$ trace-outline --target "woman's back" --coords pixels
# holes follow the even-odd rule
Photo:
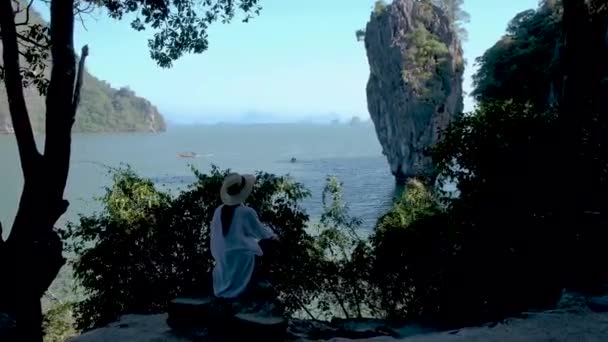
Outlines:
[[[227,208],[223,205],[216,209],[210,228],[211,252],[216,262],[213,274],[214,292],[216,296],[227,297],[235,297],[245,289],[253,271],[256,255],[261,256],[263,253],[257,241],[273,237],[274,233],[260,222],[256,213],[253,209],[243,205],[238,205],[233,208]],[[222,219],[226,219],[226,210],[233,211],[230,224],[224,229]],[[221,214],[224,209],[224,215]]]
[[[244,205],[239,205],[233,208],[231,220],[226,230],[224,225],[226,217],[223,217],[222,212],[228,206],[222,205],[216,209],[211,226],[211,250],[214,257],[217,261],[217,254],[233,251],[247,251],[261,256],[261,250],[257,242],[258,240],[271,237],[274,233],[262,224],[260,223],[254,210]]]

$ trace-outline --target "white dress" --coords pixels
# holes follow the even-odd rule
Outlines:
[[[262,251],[258,243],[259,240],[274,237],[274,232],[260,222],[256,212],[247,206],[241,205],[235,209],[233,219],[228,233],[225,237],[222,231],[221,212],[223,205],[216,209],[210,226],[210,247],[212,255],[216,262],[212,273],[214,294],[218,297],[231,298],[236,297],[246,289],[254,270],[255,256],[263,256]]]

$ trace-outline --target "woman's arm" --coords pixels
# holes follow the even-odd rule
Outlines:
[[[218,229],[221,230],[221,227],[219,227],[220,222],[219,221],[219,215],[217,209],[214,213],[212,220],[209,225],[210,241],[210,250],[213,258],[217,260],[220,248],[218,238],[217,233],[218,235]]]
[[[272,229],[265,225],[260,221],[258,216],[254,209],[250,209],[248,216],[249,224],[247,225],[250,229],[250,234],[254,237],[261,240],[264,239],[278,239],[278,236],[274,233]]]

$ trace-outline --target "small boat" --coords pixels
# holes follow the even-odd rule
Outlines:
[[[200,155],[194,152],[183,152],[185,153],[180,153],[179,152],[178,157],[183,158],[195,158],[199,156]]]
[[[295,163],[297,161],[295,157],[292,157],[290,161],[291,163]]]

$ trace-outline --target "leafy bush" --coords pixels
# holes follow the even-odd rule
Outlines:
[[[494,319],[533,308],[543,308],[554,304],[564,287],[591,288],[606,281],[607,268],[600,263],[608,254],[600,241],[606,241],[608,230],[604,222],[579,212],[576,221],[565,221],[560,195],[564,181],[560,168],[559,134],[555,112],[539,112],[532,106],[507,101],[483,103],[476,111],[460,118],[443,134],[444,138],[432,151],[441,183],[451,181],[456,183],[459,196],[454,198],[440,191],[431,192],[419,182],[411,181],[403,197],[389,213],[380,219],[372,241],[373,268],[372,277],[380,291],[380,300],[387,316],[396,319],[425,319],[455,325]]]
[[[366,240],[362,239],[359,234],[361,224],[360,220],[349,215],[349,209],[342,196],[342,184],[334,177],[328,177],[323,192],[323,204],[324,210],[317,228],[318,234],[315,238],[315,244],[318,254],[319,274],[323,275],[319,280],[318,285],[320,289],[318,306],[328,317],[357,318],[371,315],[375,308],[370,299],[370,289],[368,277],[370,271],[369,256],[369,246]]]
[[[450,92],[449,88],[445,88],[448,84],[447,80],[450,80],[449,55],[449,50],[445,43],[442,42],[439,37],[428,30],[420,23],[412,32],[407,34],[406,38],[410,47],[406,52],[408,61],[407,68],[403,70],[402,76],[407,83],[411,83],[418,93],[425,97],[434,99],[438,95],[433,93],[435,87],[431,84],[435,77],[436,73],[447,92]]]
[[[438,239],[448,233],[445,226],[440,223],[438,218],[442,217],[439,202],[423,183],[417,180],[410,180],[401,198],[387,214],[380,218],[375,233],[371,236],[372,254],[371,280],[378,291],[378,300],[381,304],[383,314],[390,319],[412,319],[427,315],[429,310],[437,310],[436,305],[440,291],[437,287],[441,279],[434,279],[442,275],[440,271],[445,260],[446,252],[441,250],[442,242]]]
[[[460,194],[459,198],[449,201],[452,216],[465,217],[467,225],[474,227],[478,234],[468,239],[470,243],[482,243],[493,246],[489,253],[504,253],[497,257],[512,274],[503,271],[504,283],[510,286],[508,293],[519,293],[520,298],[512,299],[511,303],[533,303],[537,300],[548,301],[551,294],[566,286],[589,289],[606,280],[606,267],[598,262],[608,256],[600,242],[608,237],[608,228],[600,213],[588,213],[583,209],[565,206],[564,187],[577,186],[577,181],[563,171],[564,158],[559,147],[564,138],[555,110],[539,111],[532,106],[507,102],[489,102],[483,105],[472,115],[462,118],[446,132],[444,140],[436,148],[434,154],[440,172],[457,183]],[[510,298],[503,294],[506,301]]]
[[[529,102],[542,108],[557,101],[557,96],[560,92],[562,77],[556,52],[561,48],[560,39],[561,33],[561,6],[551,5],[546,2],[537,10],[527,10],[518,14],[509,22],[506,33],[497,43],[475,60],[478,68],[473,76],[474,88],[472,95],[479,101],[499,101],[514,100],[520,103]]]
[[[77,326],[84,329],[99,326],[114,320],[124,313],[142,313],[164,311],[169,300],[184,292],[209,290],[212,258],[209,252],[209,226],[215,208],[220,204],[219,191],[223,179],[228,172],[213,168],[209,175],[195,172],[198,181],[175,197],[156,189],[151,181],[138,176],[129,168],[115,170],[113,184],[102,198],[103,210],[97,214],[80,218],[78,223],[69,225],[62,233],[70,251],[76,252],[77,258],[73,263],[75,277],[86,292],[87,298],[75,306]],[[271,271],[274,284],[284,296],[287,310],[297,310],[299,303],[310,301],[314,291],[314,266],[312,249],[313,239],[304,231],[308,217],[296,203],[308,194],[299,183],[265,173],[257,173],[258,181],[247,203],[257,210],[261,221],[273,228],[283,240]]]
[[[460,296],[467,297],[470,302],[468,314],[475,317],[491,317],[536,307],[551,305],[557,299],[564,284],[561,270],[568,246],[565,231],[574,227],[562,228],[563,222],[559,222],[560,183],[564,182],[559,171],[560,163],[559,152],[555,147],[559,139],[555,111],[540,112],[532,106],[507,101],[482,104],[472,115],[464,116],[448,129],[442,142],[435,147],[434,156],[440,174],[456,183],[460,194],[457,198],[447,199],[449,217],[454,228],[462,237],[457,266],[458,273],[467,274],[473,285],[459,284]],[[457,308],[450,309],[453,314]]]
[[[73,315],[73,304],[69,302],[60,302],[55,304],[45,313],[43,322],[44,336],[44,342],[63,342],[77,334],[74,328]]]

